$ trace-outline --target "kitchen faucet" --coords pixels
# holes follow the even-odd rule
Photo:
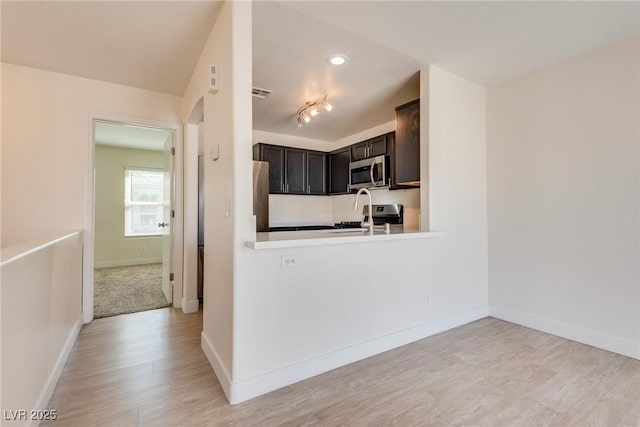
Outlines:
[[[354,212],[358,207],[358,200],[361,193],[366,193],[368,196],[368,221],[362,222],[362,226],[366,228],[368,227],[370,232],[373,233],[374,227],[372,209],[372,199],[371,194],[369,190],[365,188],[361,188],[356,194],[356,198],[354,204]]]

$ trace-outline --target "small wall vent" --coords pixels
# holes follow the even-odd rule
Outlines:
[[[266,89],[254,87],[252,89],[252,96],[261,99],[266,99],[273,91]]]

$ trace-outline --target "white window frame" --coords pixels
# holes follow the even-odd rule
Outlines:
[[[160,208],[160,217],[157,217],[158,222],[163,222],[163,218],[164,200],[157,202],[135,202],[131,201],[131,171],[157,172],[163,175],[165,174],[163,169],[128,166],[124,168],[125,181],[124,188],[125,192],[124,199],[124,207],[123,211],[124,217],[124,237],[127,238],[150,237],[159,237],[163,235],[163,230],[158,227],[156,232],[152,233],[135,233],[131,230],[130,217],[130,208],[137,206],[155,206]]]

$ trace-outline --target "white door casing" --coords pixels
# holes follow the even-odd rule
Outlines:
[[[85,177],[85,225],[83,231],[83,275],[82,307],[84,323],[90,323],[93,319],[94,273],[95,214],[95,131],[94,126],[96,121],[110,122],[138,126],[152,127],[172,131],[174,150],[179,155],[174,156],[172,183],[174,204],[172,208],[175,212],[175,216],[171,220],[171,256],[173,264],[172,269],[176,274],[171,299],[175,307],[180,307],[180,302],[182,298],[182,256],[183,244],[181,210],[182,196],[182,169],[180,165],[181,158],[179,154],[182,147],[182,126],[176,123],[166,122],[108,113],[90,113],[88,117],[88,135],[89,147],[87,151],[87,169]]]
[[[173,266],[172,261],[172,242],[173,220],[171,213],[174,205],[173,164],[173,153],[174,148],[173,143],[174,136],[172,132],[165,142],[163,149],[163,166],[164,184],[163,188],[164,192],[163,197],[163,222],[161,226],[162,234],[162,290],[165,297],[169,303],[173,303],[173,281],[171,275]]]

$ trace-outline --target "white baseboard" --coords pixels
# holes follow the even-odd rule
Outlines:
[[[429,323],[364,342],[288,366],[251,378],[237,382],[230,382],[228,375],[223,379],[228,383],[222,386],[228,399],[231,404],[236,404],[308,378],[410,343],[470,322],[484,318],[488,316],[488,306],[484,306],[446,318],[433,321]],[[221,376],[217,373],[218,369],[212,360],[213,356],[207,355],[220,380]],[[203,350],[206,337],[203,334]],[[214,354],[212,347],[211,350],[205,350],[205,354],[209,351]]]
[[[201,333],[201,347],[214,371],[223,390],[226,396],[228,401],[232,402],[233,398],[231,385],[230,374],[222,362],[212,343],[203,330]]]
[[[35,404],[33,409],[38,410],[46,410],[50,399],[54,391],[65,364],[81,329],[83,325],[83,316],[81,314],[72,327],[66,341],[46,382]],[[35,427],[39,425],[40,421],[33,420],[27,425]]]
[[[490,305],[489,310],[490,316],[561,337],[633,358],[640,359],[640,343],[635,341],[615,336],[569,324],[537,316],[532,314],[509,309],[494,305]]]
[[[184,313],[194,313],[199,311],[199,300],[187,301],[184,299],[182,299],[182,309]]]
[[[118,267],[140,265],[147,264],[151,264],[162,263],[162,257],[157,257],[155,258],[144,258],[128,259],[105,261],[96,261],[94,264],[94,268],[99,268]]]

